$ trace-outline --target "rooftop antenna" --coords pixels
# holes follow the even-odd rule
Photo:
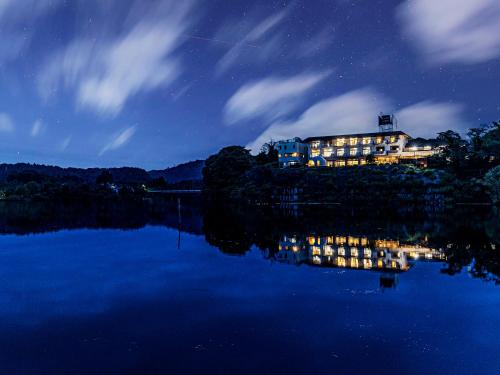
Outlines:
[[[395,128],[397,128],[397,121],[394,115],[390,114],[385,114],[381,112],[378,117],[378,123],[379,131],[381,132],[385,132],[394,131]]]

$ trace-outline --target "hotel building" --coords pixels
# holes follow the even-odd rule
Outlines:
[[[392,116],[379,116],[380,132],[311,137],[302,140],[298,138],[278,142],[277,145],[280,167],[296,166],[323,167],[338,167],[362,165],[372,162],[377,164],[398,163],[402,162],[413,163],[423,166],[427,166],[427,158],[437,153],[437,149],[430,144],[413,142],[409,135],[401,131],[392,131]],[[389,121],[390,127],[386,126]]]

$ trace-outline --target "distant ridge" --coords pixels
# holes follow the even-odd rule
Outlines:
[[[204,166],[205,160],[195,160],[162,170],[152,170],[148,172],[151,178],[155,179],[156,178],[162,177],[169,183],[175,183],[183,181],[194,181],[202,179],[202,170]]]
[[[9,175],[17,173],[30,172],[36,173],[43,175],[60,178],[71,178],[90,183],[95,182],[97,177],[105,170],[110,172],[113,177],[113,181],[117,183],[129,184],[144,183],[152,179],[162,177],[169,183],[176,183],[184,181],[194,181],[202,179],[202,169],[204,165],[204,160],[196,160],[161,170],[157,170],[147,171],[140,168],[130,167],[108,168],[75,168],[71,167],[65,168],[54,166],[24,163],[8,164],[0,164],[0,182],[6,181]]]

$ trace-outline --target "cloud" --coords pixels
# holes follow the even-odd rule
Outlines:
[[[233,124],[242,121],[260,117],[272,121],[292,111],[305,94],[330,74],[330,71],[318,73],[305,73],[290,78],[276,77],[272,77],[249,83],[243,86],[230,98],[225,107],[224,114],[226,123]]]
[[[218,32],[214,39],[233,41],[231,48],[226,52],[216,65],[216,73],[219,75],[229,70],[244,54],[246,58],[254,60],[267,60],[271,55],[279,53],[282,40],[280,34],[274,31],[283,20],[287,14],[286,9],[259,21],[256,16],[250,16],[251,22],[242,23],[240,19],[236,23],[226,25]],[[269,35],[272,30],[274,35]]]
[[[39,119],[35,121],[33,125],[30,133],[32,137],[34,137],[38,136],[43,128],[43,124],[41,120],[39,120]]]
[[[99,155],[100,156],[106,152],[108,151],[117,149],[123,146],[128,143],[136,131],[136,126],[132,126],[127,128],[116,134],[108,144],[106,144],[100,152]]]
[[[16,59],[30,45],[34,32],[34,24],[38,18],[57,8],[62,1],[60,0],[0,0],[0,26],[2,34],[2,39],[0,45],[0,63],[8,62]]]
[[[10,116],[8,114],[4,113],[0,113],[0,132],[6,132],[6,133],[15,131],[14,130],[14,123]]]
[[[405,34],[413,41],[431,63],[453,63],[474,64],[490,60],[500,56],[500,2],[496,0],[407,0],[398,7],[397,14]]]
[[[253,141],[246,146],[256,153],[264,143],[270,140],[278,140],[296,137],[306,138],[312,136],[318,136],[370,132],[378,132],[377,121],[377,115],[381,112],[389,112],[393,106],[392,101],[370,88],[363,88],[324,100],[308,108],[297,120],[288,122],[276,122],[270,126]],[[412,137],[435,137],[438,132],[450,129],[461,130],[466,125],[461,117],[462,106],[457,104],[424,101],[404,108],[396,113],[398,121],[398,129],[406,132]]]
[[[323,100],[312,106],[303,113],[296,121],[286,122],[277,122],[273,124],[247,146],[256,153],[264,143],[270,140],[277,140],[295,137],[305,138],[311,136],[317,136],[348,133],[355,133],[377,131],[376,122],[377,116],[380,111],[391,108],[391,104],[386,98],[369,88],[362,88],[364,89],[355,90],[342,95]]]
[[[137,21],[117,35],[96,38],[80,36],[75,39],[64,49],[53,56],[39,74],[38,81],[39,91],[43,97],[49,98],[61,87],[75,90],[77,105],[90,108],[104,114],[115,115],[121,111],[129,98],[137,94],[146,92],[169,85],[182,73],[182,67],[175,53],[183,38],[183,34],[190,23],[188,18],[193,2],[189,0],[180,2],[172,0],[161,0],[145,11],[141,11]]]
[[[72,136],[68,136],[61,142],[60,147],[59,146],[60,151],[65,151],[68,147],[71,142],[72,138]]]
[[[400,129],[415,137],[436,137],[437,133],[451,129],[458,131],[465,131],[467,124],[462,118],[463,106],[459,104],[433,102],[431,101],[424,101],[404,108],[396,113]]]

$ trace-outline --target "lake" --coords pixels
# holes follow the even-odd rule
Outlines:
[[[340,206],[236,208],[204,206],[201,201],[186,199],[178,213],[176,201],[154,202],[145,206],[75,207],[16,204],[0,204],[0,374],[315,374],[332,373],[361,374],[472,374],[477,373],[500,374],[500,225],[497,212],[461,210],[444,213],[415,212],[398,208],[356,209]]]

